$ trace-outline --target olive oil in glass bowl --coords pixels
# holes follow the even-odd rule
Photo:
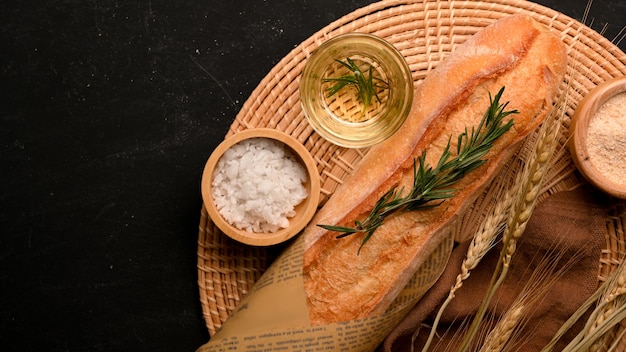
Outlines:
[[[398,130],[405,120],[410,109],[413,97],[413,82],[411,72],[406,61],[399,51],[390,43],[374,35],[362,33],[348,33],[329,39],[314,51],[305,65],[300,82],[300,98],[303,111],[307,119],[316,132],[331,142],[344,147],[359,148],[371,146],[385,140]]]

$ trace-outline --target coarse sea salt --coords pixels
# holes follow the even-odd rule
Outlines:
[[[215,169],[212,181],[212,194],[213,200],[221,216],[229,223],[237,228],[251,232],[266,233],[274,232],[289,226],[289,218],[295,216],[295,207],[309,196],[304,184],[307,180],[306,170],[297,160],[288,148],[281,142],[265,138],[252,138],[240,142],[229,148],[220,159]]]

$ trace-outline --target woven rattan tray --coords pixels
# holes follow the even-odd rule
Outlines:
[[[614,77],[626,75],[626,54],[601,35],[573,19],[548,8],[526,1],[504,0],[474,1],[390,1],[379,2],[357,10],[330,24],[299,45],[277,64],[260,83],[246,102],[228,131],[228,135],[253,127],[268,127],[287,132],[303,143],[316,160],[322,183],[321,202],[325,201],[367,151],[341,148],[321,139],[307,123],[300,108],[298,89],[299,77],[307,58],[316,47],[328,38],[347,32],[366,32],[385,38],[399,49],[410,65],[416,85],[444,57],[470,36],[501,17],[518,12],[527,13],[559,33],[570,50],[569,75],[571,85],[567,107],[567,116],[571,116],[578,103],[587,92],[601,82]],[[202,208],[198,242],[198,282],[203,313],[209,333],[215,334],[281,248],[254,248],[234,242],[221,233],[208,218],[206,210]],[[618,264],[626,251],[625,244],[626,210],[624,204],[617,202],[613,216],[607,219],[607,237],[599,268],[598,281],[603,281]],[[567,152],[562,148],[559,158],[549,175],[543,196],[579,186],[582,182]],[[561,140],[563,145],[569,123],[566,119]]]

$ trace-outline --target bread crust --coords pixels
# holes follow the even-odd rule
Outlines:
[[[336,191],[304,231],[304,281],[311,324],[321,324],[363,318],[385,311],[428,256],[439,245],[451,226],[484,189],[514,152],[521,141],[544,120],[552,106],[554,97],[565,73],[567,57],[564,45],[555,35],[526,15],[512,15],[496,22],[470,38],[460,46],[421,82],[416,90],[410,114],[402,128],[388,140],[372,148],[352,174]],[[427,164],[435,165],[450,137],[454,148],[455,137],[468,127],[477,125],[489,104],[489,94],[494,95],[503,85],[505,89],[501,102],[509,102],[508,109],[517,109],[520,114],[510,115],[514,120],[514,127],[497,140],[487,155],[487,161],[456,184],[457,194],[433,209],[396,213],[387,218],[357,255],[362,239],[361,233],[337,240],[336,233],[321,229],[317,224],[353,226],[354,220],[364,218],[383,194],[393,187],[410,189],[413,182],[413,162],[427,149]]]

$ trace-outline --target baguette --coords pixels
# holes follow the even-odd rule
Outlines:
[[[358,319],[382,313],[387,309],[426,258],[436,249],[454,222],[480,194],[515,151],[520,142],[544,120],[552,107],[556,93],[565,73],[567,56],[563,43],[545,27],[525,15],[517,14],[503,18],[474,35],[461,45],[423,80],[416,89],[410,114],[402,128],[386,141],[372,147],[350,176],[336,191],[304,231],[304,249],[303,274],[310,320],[313,325]],[[456,137],[466,129],[478,124],[490,102],[490,98],[502,88],[506,87],[500,101],[509,103],[507,109],[515,109],[520,112],[509,116],[514,119],[514,126],[496,141],[486,156],[487,162],[463,177],[455,186],[456,195],[432,209],[398,212],[388,217],[359,251],[363,236],[359,233],[337,240],[337,232],[326,230],[316,225],[354,226],[354,220],[365,218],[379,198],[393,187],[408,190],[412,189],[414,161],[427,149],[427,164],[435,165],[449,140],[456,151]]]

